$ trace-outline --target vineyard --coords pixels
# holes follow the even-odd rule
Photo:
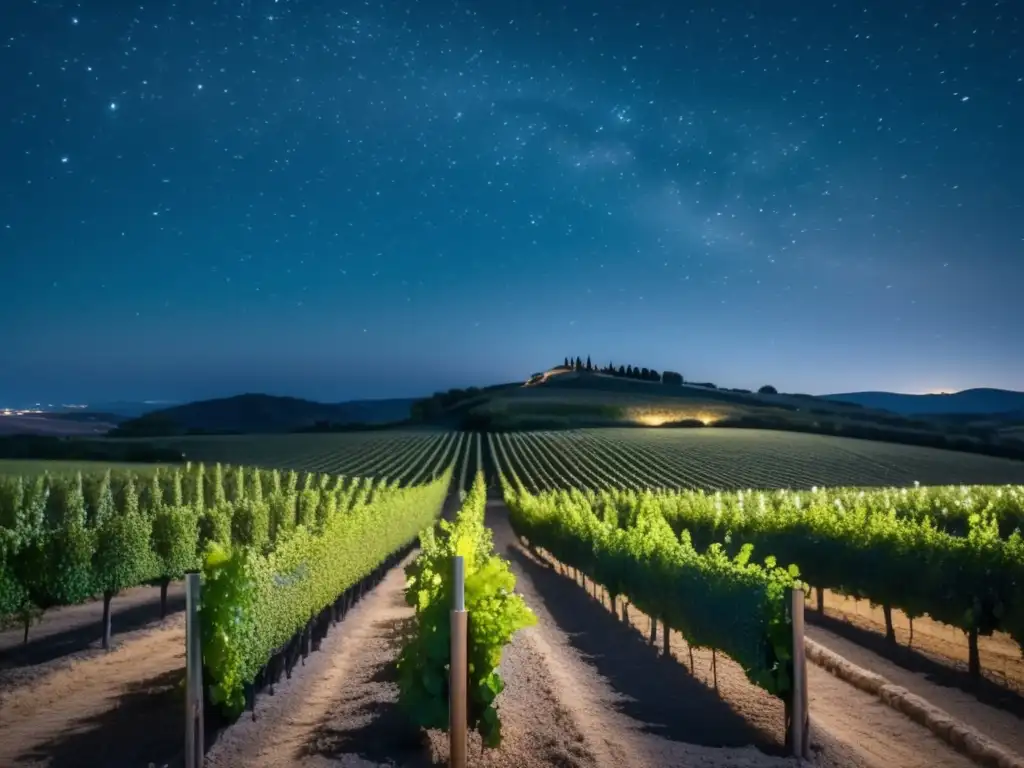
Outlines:
[[[715,690],[769,736],[728,736],[714,746],[756,743],[762,749],[781,749],[794,683],[790,590],[810,586],[812,613],[842,596],[881,606],[879,636],[894,644],[904,618],[925,648],[932,624],[961,634],[968,675],[979,681],[995,664],[992,649],[1011,647],[1019,660],[1024,639],[1024,486],[1024,462],[817,435],[746,431],[621,429],[481,434],[422,430],[254,437],[185,437],[162,441],[185,455],[188,465],[93,470],[86,464],[0,462],[0,620],[16,629],[0,634],[0,684],[4,682],[5,655],[75,633],[99,638],[114,652],[98,657],[81,645],[85,665],[69,669],[43,666],[0,702],[0,712],[35,712],[36,680],[64,680],[71,689],[46,706],[67,712],[61,728],[73,731],[77,707],[103,707],[133,675],[123,660],[138,654],[138,669],[178,674],[183,625],[178,615],[117,640],[119,596],[153,586],[165,615],[168,592],[189,569],[203,571],[203,655],[209,704],[232,718],[255,706],[255,693],[283,686],[307,706],[321,700],[308,670],[286,684],[297,664],[320,666],[311,650],[354,654],[368,665],[395,665],[404,721],[442,730],[446,725],[445,648],[447,580],[453,554],[467,555],[467,600],[475,661],[470,713],[480,740],[511,754],[553,749],[574,752],[572,729],[533,733],[567,717],[534,696],[557,687],[546,670],[555,647],[516,630],[538,622],[542,636],[563,620],[547,602],[603,595],[624,626],[640,629],[645,641],[694,676],[706,651]],[[380,643],[367,634],[355,645],[328,637],[330,627],[395,615],[395,641]],[[138,740],[137,763],[180,747],[180,721]],[[239,742],[213,751],[211,765],[232,765],[259,739],[238,721]],[[574,597],[532,570],[531,560],[550,564],[588,590]],[[1014,727],[978,703],[970,712],[1016,746]],[[121,658],[106,686],[75,688],[87,668],[102,669]],[[377,672],[352,687],[352,696],[388,696]],[[870,765],[839,754],[820,744],[822,765]],[[20,725],[24,749],[43,735],[39,717]],[[423,548],[403,581],[398,566],[420,535]],[[71,616],[94,616],[94,634],[68,626]],[[456,522],[433,527],[448,495]],[[0,764],[15,764],[18,753],[0,749]],[[903,731],[893,744],[926,738]],[[280,695],[259,711],[279,712]],[[837,684],[816,678],[817,691]]]
[[[118,593],[146,583],[160,584],[163,591],[187,571],[204,567],[210,616],[223,612],[223,620],[207,621],[211,653],[215,655],[216,697],[237,710],[242,681],[251,682],[259,668],[302,624],[409,542],[438,515],[450,480],[450,469],[443,467],[424,484],[401,487],[394,481],[229,466],[196,464],[138,475],[129,471],[0,477],[0,621],[19,620],[27,642],[31,623],[47,610],[80,603],[100,594],[104,600],[103,648],[110,648],[110,603]],[[233,620],[240,602],[249,606],[247,623]]]
[[[460,473],[466,471],[461,487],[468,489],[469,482],[477,468],[477,437],[469,433],[434,431],[393,432],[389,431],[322,435],[292,435],[197,437],[161,441],[160,445],[180,450],[192,462],[216,462],[358,477],[386,478],[403,486],[415,485],[437,474],[449,465],[458,464]]]
[[[1024,483],[1024,462],[932,449],[808,434],[747,430],[655,429],[611,428],[560,432],[507,433],[486,435],[492,454],[505,471],[517,474],[531,492],[569,488],[684,489],[726,490],[831,487],[862,487],[963,484],[967,485]]]

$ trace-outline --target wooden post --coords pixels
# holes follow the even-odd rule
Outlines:
[[[468,736],[468,615],[465,609],[465,565],[463,556],[455,556],[453,566],[453,604],[451,612],[451,647],[449,691],[450,696],[449,707],[450,763],[451,768],[467,768]]]
[[[185,741],[185,768],[202,768],[204,759],[202,656],[199,613],[201,582],[200,573],[187,573],[186,578],[186,718]]]
[[[790,730],[790,741],[794,756],[800,758],[808,758],[810,739],[805,645],[804,644],[804,609],[805,605],[804,590],[794,589],[791,596],[791,610],[793,645],[793,685]]]

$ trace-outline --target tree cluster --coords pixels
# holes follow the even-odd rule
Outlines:
[[[412,420],[421,422],[430,421],[445,414],[449,409],[478,397],[483,391],[477,387],[470,387],[465,389],[453,388],[446,391],[434,393],[429,397],[416,400],[411,406],[410,415]]]
[[[587,372],[598,373],[618,377],[644,381],[659,382],[672,385],[681,385],[684,381],[681,374],[671,371],[660,373],[655,369],[630,365],[616,365],[610,361],[606,366],[598,366],[592,363],[590,356],[584,360],[578,356],[574,358],[565,357],[562,368],[579,372]]]
[[[91,439],[30,434],[17,434],[0,437],[0,459],[32,459],[104,461],[122,463],[177,463],[183,459],[181,451],[142,442],[128,442],[108,441],[101,438]]]

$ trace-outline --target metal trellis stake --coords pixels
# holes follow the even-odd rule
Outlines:
[[[467,768],[468,712],[468,615],[465,609],[465,564],[463,556],[455,556],[453,566],[453,604],[451,612],[451,630],[449,696],[449,704],[450,764],[451,768]]]
[[[199,608],[200,600],[201,578],[199,573],[187,573],[186,578],[186,705],[185,744],[185,768],[202,768],[204,760],[203,701],[202,662]]]

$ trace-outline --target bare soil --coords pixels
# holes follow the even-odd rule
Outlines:
[[[109,653],[101,649],[102,601],[48,611],[30,630],[28,644],[20,627],[0,633],[0,766],[103,767],[144,765],[176,754],[182,747],[184,652],[184,592],[182,584],[172,584],[168,592],[168,619],[160,620],[160,588],[142,587],[126,591],[112,602],[113,647]]]
[[[0,679],[0,765],[66,768],[146,766],[151,760],[159,764],[182,749],[184,713],[184,615],[180,613],[155,626],[122,635],[117,647],[109,653],[79,653],[45,664],[14,681]],[[5,676],[26,670],[6,670]]]
[[[918,695],[1018,754],[1024,757],[1024,720],[1021,716],[1021,698],[1012,692],[998,690],[984,681],[979,685],[969,685],[966,673],[966,638],[960,630],[926,618],[915,618],[913,644],[909,649],[904,645],[893,647],[884,641],[884,619],[881,608],[872,608],[866,601],[856,601],[825,591],[826,617],[840,620],[821,626],[807,624],[807,636],[857,665],[876,673]],[[979,638],[983,669],[987,663],[1009,676],[1023,667],[1019,648],[1012,638],[998,634]],[[909,640],[909,622],[903,613],[893,610],[893,622],[898,642],[906,644]],[[806,616],[817,621],[815,611],[808,609]]]
[[[45,613],[40,621],[30,627],[28,644],[24,643],[24,630],[20,626],[0,631],[0,691],[32,680],[51,671],[56,660],[75,661],[103,652],[100,646],[102,635],[102,599],[79,605],[53,609]],[[111,603],[113,642],[115,648],[126,639],[125,635],[160,621],[160,591],[158,587],[138,587],[119,594]],[[167,608],[169,617],[185,608],[184,582],[169,585]]]

